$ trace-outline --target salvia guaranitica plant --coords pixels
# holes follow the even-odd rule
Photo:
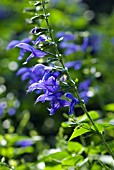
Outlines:
[[[50,2],[43,0],[39,1],[30,1],[31,7],[29,8],[25,8],[25,12],[29,12],[33,14],[31,18],[25,21],[33,27],[30,31],[28,37],[22,40],[14,40],[9,43],[7,47],[8,50],[15,47],[20,49],[20,53],[18,59],[23,61],[23,67],[17,71],[17,75],[21,77],[22,81],[28,80],[28,85],[27,93],[35,92],[37,96],[35,103],[42,102],[42,103],[47,102],[49,103],[48,108],[50,115],[57,114],[56,112],[61,108],[68,107],[68,117],[69,121],[63,126],[71,127],[75,128],[69,140],[70,141],[78,136],[81,136],[82,145],[84,145],[83,135],[89,134],[97,134],[101,141],[105,147],[109,155],[114,159],[113,153],[107,143],[103,134],[105,127],[93,121],[92,115],[97,114],[93,111],[88,112],[86,105],[92,95],[92,93],[89,88],[91,85],[94,78],[91,76],[80,82],[77,77],[72,78],[70,74],[70,68],[72,68],[81,72],[81,68],[83,67],[83,59],[79,59],[71,61],[66,62],[65,58],[80,51],[85,55],[86,55],[88,48],[91,47],[90,53],[95,52],[95,47],[90,38],[89,34],[85,33],[82,40],[80,44],[75,43],[76,35],[69,32],[64,32],[64,30],[55,34],[48,17],[53,14],[47,13],[47,6]],[[88,121],[86,123],[83,121],[78,121],[78,117],[75,113],[75,108],[81,108],[85,117]],[[36,64],[28,67],[28,63],[32,63],[30,62],[35,60]],[[80,165],[68,165],[75,169]],[[25,56],[26,52],[28,55],[25,60]],[[24,143],[21,142],[16,144],[20,145]],[[71,158],[75,159],[77,155],[76,155]],[[83,152],[79,154],[83,155]],[[41,25],[43,21],[43,26]],[[86,158],[85,160],[89,162]],[[104,167],[106,165],[102,164]]]

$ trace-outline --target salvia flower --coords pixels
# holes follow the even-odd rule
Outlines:
[[[50,115],[56,114],[55,113],[59,108],[64,107],[69,107],[70,106],[70,102],[66,100],[64,100],[57,98],[59,99],[53,100],[50,102],[51,108],[51,109],[48,108],[49,112],[50,111]]]
[[[74,112],[74,108],[77,103],[78,105],[78,100],[72,96],[72,98],[71,99],[71,95],[66,95],[66,99],[62,99],[65,98],[65,94],[64,90],[65,89],[61,90],[59,79],[61,78],[62,73],[63,72],[54,70],[54,68],[49,66],[45,66],[42,64],[37,64],[33,69],[33,71],[38,70],[40,70],[37,68],[42,68],[42,77],[39,81],[34,83],[30,85],[27,92],[31,92],[37,90],[42,90],[42,94],[37,98],[35,103],[40,102],[44,103],[44,102],[48,101],[50,104],[51,108],[48,108],[49,112],[50,110],[50,115],[56,114],[55,113],[59,108],[64,107],[70,107],[69,112],[69,114],[72,114]]]
[[[24,81],[28,80],[28,86],[29,86],[34,83],[36,83],[40,80],[42,80],[43,76],[46,75],[47,75],[48,78],[50,74],[51,76],[52,72],[51,74],[52,67],[45,66],[42,64],[37,64],[33,67],[28,67],[30,68],[26,67],[23,67],[18,70],[17,75],[17,76],[21,76],[21,80]],[[42,90],[41,88],[40,90],[36,90],[35,93],[39,94]]]
[[[65,67],[70,68],[74,68],[74,70],[79,70],[81,68],[82,64],[83,63],[79,60],[75,61],[72,61],[65,63]]]
[[[89,37],[84,37],[83,40],[83,44],[82,42],[81,48],[83,52],[87,52],[86,51],[89,45]]]
[[[80,50],[80,46],[74,43],[75,37],[72,33],[68,32],[64,33],[65,32],[58,32],[57,34],[57,38],[63,37],[63,41],[59,42],[61,43],[59,44],[61,49],[65,49],[65,50],[64,54],[67,55],[69,55],[75,52]]]
[[[88,91],[89,93],[89,88],[91,83],[91,79],[86,79],[86,80],[80,83],[78,87],[79,94],[82,99],[83,99],[85,103],[87,103],[90,97],[88,94],[89,94]]]
[[[45,92],[50,93],[54,93],[56,92],[60,89],[59,85],[59,81],[56,80],[55,77],[52,76],[47,79],[46,80],[44,79],[41,80],[36,83],[33,83],[30,87],[29,85],[28,92],[31,92],[38,89],[43,89]]]
[[[26,38],[20,41],[18,40],[14,40],[9,43],[7,47],[7,51],[8,50],[13,48],[20,43],[24,43],[28,44],[32,41],[31,40],[30,38]],[[26,51],[25,49],[21,49],[20,52],[20,57],[19,55],[18,60],[22,60]]]
[[[16,109],[12,107],[10,109],[9,107],[8,114],[11,116],[15,115],[16,111]]]
[[[32,41],[31,40],[30,38],[26,38],[26,39],[20,41],[16,40],[11,41],[8,45],[7,47],[7,51],[8,50],[12,48],[17,47],[21,49],[20,52],[20,56],[17,58],[20,60],[22,60],[24,56],[24,55],[26,52],[30,52],[31,53],[29,57],[27,58],[25,63],[23,64],[26,64],[30,59],[34,57],[37,58],[41,58],[45,56],[46,54],[46,53],[40,50],[36,49],[30,45],[28,44]],[[41,42],[44,42],[47,38],[45,35],[41,35],[34,41],[31,42],[35,45],[37,45]]]
[[[89,87],[91,83],[91,79],[86,79],[86,80],[80,83],[78,87],[79,91],[81,91],[86,90],[84,91],[88,90]]]
[[[21,140],[17,142],[16,141],[16,145],[20,147],[27,147],[32,145],[34,143],[29,139],[23,139],[25,140]]]
[[[46,53],[40,50],[38,50],[28,44],[24,43],[20,43],[18,44],[14,47],[18,47],[22,49],[27,52],[31,52],[30,56],[27,58],[25,63],[24,64],[28,63],[28,62],[30,59],[35,57],[36,58],[41,58],[45,56],[46,54]]]
[[[79,100],[72,95],[72,94],[68,92],[68,93],[65,94],[67,98],[71,100],[71,102],[69,108],[69,114],[70,114],[74,113],[74,109],[75,105],[77,105],[79,102]]]
[[[67,33],[62,32],[58,32],[60,33],[57,33],[57,38],[63,37],[63,41],[61,41],[59,45],[61,49],[62,49],[66,50],[64,51],[64,55],[69,55],[78,51],[81,51],[86,52],[87,49],[90,44],[89,41],[90,41],[88,36],[83,37],[83,41],[81,45],[76,44],[75,41],[75,37],[72,33],[66,32]]]
[[[35,45],[37,45],[41,42],[45,42],[47,40],[47,36],[43,35],[41,35],[34,41],[31,42]]]
[[[75,37],[72,33],[68,32],[59,32],[56,34],[57,38],[61,38],[62,36],[64,39],[64,41],[70,41],[68,40],[73,41],[75,40]]]
[[[0,115],[2,115],[4,111],[4,107],[2,103],[0,103]]]

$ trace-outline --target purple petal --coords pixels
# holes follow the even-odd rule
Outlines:
[[[68,68],[74,67],[75,71],[76,70],[80,69],[82,64],[81,61],[70,61],[72,62],[68,62],[64,65]]]
[[[17,71],[16,75],[18,76],[30,70],[28,69],[30,68],[24,67],[22,68],[21,68]]]
[[[26,38],[20,41],[22,43],[30,43],[31,39],[30,38]]]
[[[27,50],[21,49],[20,52],[20,57],[19,55],[18,60],[22,60],[26,51]]]
[[[74,68],[75,70],[79,70],[81,68],[82,64],[82,62],[80,61],[76,61]]]
[[[46,54],[46,53],[41,51],[34,48],[28,44],[24,43],[20,43],[18,44],[14,47],[18,47],[23,49],[24,50],[32,52],[31,53],[31,55],[29,56],[24,64],[26,64],[31,58],[35,57],[39,57],[40,58],[45,56]]]
[[[88,79],[84,81],[79,84],[78,89],[80,91],[84,90],[88,90],[89,87],[91,83],[91,81],[92,80]]]
[[[0,105],[0,115],[2,115],[4,111],[4,108],[1,102]]]
[[[19,141],[16,143],[17,146],[24,147],[30,146],[34,143],[30,140],[27,139]]]
[[[48,108],[49,112],[50,110],[50,115],[56,114],[54,113],[61,107],[66,107],[70,105],[70,102],[65,100],[59,99],[55,102],[53,100],[51,103],[51,109]]]
[[[19,42],[18,40],[15,40],[11,41],[8,45],[6,49],[8,50],[15,47]]]
[[[14,47],[18,47],[27,51],[33,52],[33,47],[28,44],[24,43],[20,43],[18,44]]]
[[[72,100],[74,99],[74,96],[69,92],[65,94],[66,97]]]
[[[39,88],[39,83],[34,83],[30,86],[29,87],[27,91],[27,92],[31,92],[37,89],[43,89],[41,88],[43,87]]]
[[[69,112],[68,114],[73,114],[74,112],[74,108],[76,104],[73,100],[70,105]]]
[[[35,45],[36,45],[40,43],[41,42],[45,42],[47,40],[47,36],[43,35],[41,35],[34,41],[31,42]]]
[[[57,38],[64,37],[64,39],[65,41],[70,40],[72,41],[76,39],[75,38],[73,34],[69,32],[65,33],[66,32],[59,32],[56,34]]]
[[[88,37],[84,37],[84,40],[82,46],[81,45],[82,51],[84,51],[85,52],[89,44],[89,38]]]
[[[23,82],[24,81],[30,78],[31,77],[31,73],[29,72],[25,72],[22,76],[21,78]]]
[[[43,104],[46,100],[47,94],[43,94],[41,95],[36,99],[35,103],[36,105],[36,103],[41,101]]]

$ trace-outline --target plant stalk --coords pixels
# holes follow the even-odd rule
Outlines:
[[[114,155],[108,145],[102,133],[100,133],[92,118],[90,116],[86,108],[86,106],[84,102],[80,97],[75,83],[71,78],[68,71],[65,67],[65,66],[62,56],[59,52],[57,45],[54,40],[52,32],[52,29],[49,23],[48,18],[46,15],[45,2],[44,4],[45,0],[42,0],[42,4],[43,10],[45,17],[45,18],[47,25],[49,31],[50,37],[54,43],[56,55],[58,58],[58,59],[60,62],[64,70],[65,70],[70,83],[70,87],[71,86],[74,88],[75,94],[79,101],[80,101],[80,105],[82,109],[87,116],[94,128],[96,132],[104,144],[108,152],[112,157],[114,160]]]

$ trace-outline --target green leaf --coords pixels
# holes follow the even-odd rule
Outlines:
[[[52,162],[61,163],[61,161],[66,157],[70,155],[66,152],[64,151],[60,151],[62,152],[58,152],[54,153],[44,156],[40,159],[37,161],[37,163],[42,162]]]
[[[76,127],[74,130],[74,131],[71,136],[69,140],[69,141],[72,140],[72,139],[82,135],[86,133],[91,131],[90,126],[89,124],[85,123],[81,124],[81,125]]]
[[[15,149],[15,153],[16,155],[20,155],[26,153],[30,153],[34,152],[34,148],[31,146],[27,146],[29,147],[17,148]]]
[[[95,125],[100,133],[101,133],[105,130],[109,128],[112,128],[114,126],[108,123],[95,123]],[[95,130],[94,126],[90,127],[95,131]]]
[[[114,111],[114,103],[110,103],[110,104],[105,105],[105,107],[104,107],[106,111]]]
[[[46,166],[44,170],[51,170],[49,169],[53,168],[53,170],[63,170],[61,166],[61,165],[52,166],[54,165],[50,166]]]
[[[84,148],[80,143],[76,142],[70,142],[72,141],[68,142],[68,151],[78,153],[82,153],[84,149]]]
[[[100,165],[96,163],[94,163],[91,169],[92,170],[102,170]]]
[[[96,111],[95,110],[88,112],[88,113],[93,120],[95,120],[99,118],[99,113]],[[78,117],[77,120],[78,123],[82,122],[86,122],[89,121],[89,120],[86,114],[82,114],[84,115]]]
[[[83,156],[79,155],[74,155],[76,156],[71,156],[67,157],[62,161],[62,165],[65,166],[73,166],[83,161]]]

